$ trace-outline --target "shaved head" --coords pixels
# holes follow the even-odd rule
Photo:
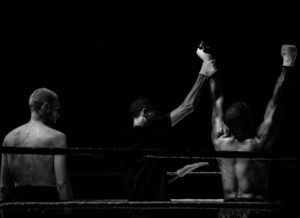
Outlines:
[[[31,109],[31,110],[38,111],[44,103],[48,102],[51,105],[55,104],[59,104],[59,100],[57,94],[51,90],[46,88],[38,88],[40,89],[36,89],[31,95],[29,99],[29,105]]]
[[[234,135],[247,134],[251,134],[253,122],[252,115],[252,113],[248,105],[244,102],[236,102],[230,106],[226,111],[226,112],[224,116],[224,120],[225,124],[229,127],[231,131]]]

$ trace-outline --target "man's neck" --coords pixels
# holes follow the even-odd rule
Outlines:
[[[42,117],[38,114],[34,112],[32,112],[31,115],[30,122],[41,123],[39,124],[48,125],[45,123],[45,119],[42,118],[44,117]]]

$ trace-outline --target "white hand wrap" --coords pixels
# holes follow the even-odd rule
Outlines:
[[[209,61],[205,61],[202,63],[202,67],[199,73],[204,75],[210,77],[216,72],[217,72],[216,62],[215,60],[211,60]]]

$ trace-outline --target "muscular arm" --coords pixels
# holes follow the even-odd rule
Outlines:
[[[275,128],[272,127],[274,127],[274,123],[279,121],[280,117],[280,113],[278,113],[278,109],[281,103],[282,99],[282,90],[286,75],[288,68],[284,67],[283,67],[280,75],[277,80],[277,82],[273,91],[273,93],[272,97],[269,101],[264,115],[264,119],[257,131],[257,135],[259,142],[261,145],[265,145],[265,143],[270,136],[273,135]],[[269,143],[267,144],[271,144],[273,143]]]
[[[212,104],[212,120],[211,118],[212,126],[212,135],[211,135],[213,143],[216,144],[218,139],[222,136],[227,134],[228,133],[228,129],[226,125],[224,124],[223,119],[223,105],[224,99],[222,94],[221,85],[218,75],[216,75],[210,78],[210,89]]]
[[[259,142],[260,146],[268,149],[273,142],[275,138],[276,134],[275,130],[277,129],[275,123],[279,123],[281,118],[279,110],[282,106],[282,91],[284,84],[287,72],[293,68],[297,55],[297,47],[294,45],[282,45],[281,49],[281,53],[283,60],[282,70],[280,75],[277,80],[273,93],[272,97],[268,103],[262,124],[258,127],[257,135]]]
[[[5,201],[9,200],[8,197],[10,193],[11,189],[14,186],[13,181],[11,177],[11,175],[8,164],[7,156],[8,155],[3,153],[1,156],[1,171],[0,186],[1,190],[0,195],[0,201]],[[3,143],[3,146],[5,146],[5,143]]]
[[[54,158],[54,164],[56,180],[57,188],[60,200],[72,200],[73,198],[73,194],[68,176],[66,160],[66,156],[64,155],[55,155]],[[66,139],[65,135],[61,134],[56,140],[57,140],[57,147],[62,148],[66,148],[67,146]]]

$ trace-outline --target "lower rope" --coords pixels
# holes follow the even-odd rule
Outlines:
[[[230,202],[208,201],[192,201],[188,202],[182,201],[137,201],[115,200],[102,200],[98,201],[70,201],[48,202],[4,202],[0,203],[0,209],[29,208],[64,208],[87,209],[114,210],[217,210],[221,208],[237,209],[258,210],[284,210],[288,209],[299,208],[299,204],[288,207],[285,204],[284,206],[279,203],[261,202]]]

